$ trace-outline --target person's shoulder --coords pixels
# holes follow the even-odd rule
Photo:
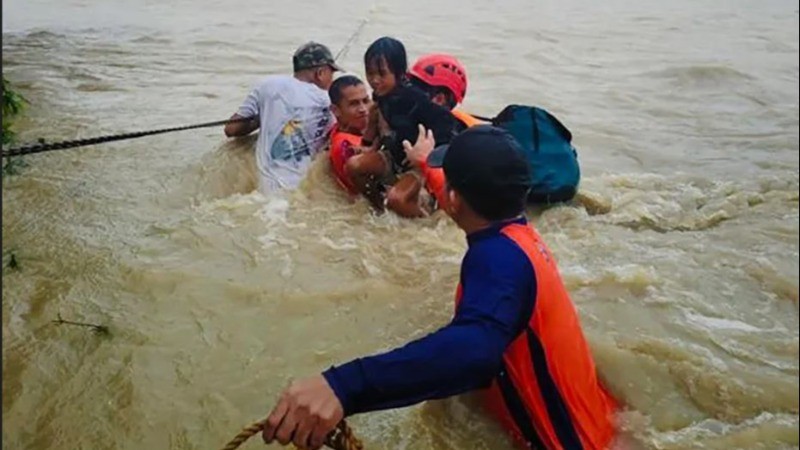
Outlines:
[[[402,85],[401,89],[404,95],[409,96],[413,98],[429,100],[428,95],[420,88],[410,83],[406,83]]]
[[[254,85],[254,90],[264,93],[278,91],[286,86],[286,77],[282,75],[269,75],[259,79]]]
[[[334,127],[331,131],[331,138],[332,146],[348,146],[346,147],[356,146],[360,145],[361,141],[361,136],[356,135],[345,131],[340,130],[338,126],[334,126]]]
[[[525,252],[518,244],[503,233],[498,233],[483,238],[471,244],[465,257],[465,262],[482,271],[489,273],[495,271],[509,271],[518,272],[531,269],[531,263]]]
[[[425,93],[421,88],[409,83],[403,85],[398,90],[398,94],[406,102],[415,105],[419,112],[422,113],[437,115],[446,120],[455,122],[455,119],[449,109],[434,102],[427,93]]]
[[[310,107],[327,108],[330,106],[330,102],[328,92],[311,83],[302,81],[290,75],[271,75],[263,78],[258,89],[269,97],[278,96],[290,103],[295,103],[305,105]]]
[[[497,253],[501,254],[514,253],[524,253],[520,246],[502,232],[496,232],[474,241],[469,247],[469,252],[475,253],[484,256],[493,256]]]
[[[302,98],[312,102],[315,106],[322,107],[326,107],[330,106],[330,101],[328,92],[313,83],[299,80],[292,76],[288,76],[281,87],[284,94],[300,99]]]
[[[312,83],[305,83],[311,86],[309,88],[312,94],[319,102],[328,106],[330,105],[330,99],[328,91],[321,88]]]
[[[429,97],[419,88],[409,83],[404,83],[399,85],[391,92],[386,97],[387,101],[398,101],[419,103],[420,102],[430,101]]]
[[[284,87],[292,84],[292,82],[296,80],[291,76],[279,74],[275,74],[264,77],[260,80],[260,85],[264,86],[275,87]]]
[[[335,147],[341,144],[347,140],[347,134],[339,129],[338,125],[334,125],[330,132],[331,148]]]

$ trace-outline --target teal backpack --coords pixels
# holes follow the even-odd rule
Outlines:
[[[490,121],[493,125],[508,130],[517,140],[523,149],[531,167],[533,181],[528,199],[533,203],[557,203],[571,200],[576,195],[580,179],[580,171],[576,150],[571,143],[572,134],[561,122],[544,109],[521,105],[509,105]]]

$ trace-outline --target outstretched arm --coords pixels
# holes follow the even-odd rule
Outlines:
[[[507,347],[519,334],[530,316],[535,296],[536,284],[529,261],[521,249],[509,241],[497,239],[490,245],[469,253],[465,259],[462,274],[465,283],[461,302],[454,320],[442,329],[402,347],[383,354],[358,359],[326,371],[321,375],[297,382],[288,388],[270,416],[263,437],[268,443],[275,439],[285,444],[292,440],[298,446],[316,448],[344,415],[405,406],[426,400],[447,397],[487,385],[501,368],[503,355]]]
[[[244,136],[259,128],[260,124],[259,116],[260,106],[260,98],[259,87],[255,87],[249,92],[236,113],[232,115],[230,119],[250,118],[251,120],[226,124],[224,128],[225,136],[232,137]]]
[[[233,137],[244,136],[259,128],[259,116],[255,116],[250,118],[250,120],[231,123],[227,123],[224,128],[225,135],[228,137]],[[237,113],[236,113],[231,116],[230,120],[244,118]]]

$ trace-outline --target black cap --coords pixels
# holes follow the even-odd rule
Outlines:
[[[432,151],[427,160],[428,166],[443,168],[448,184],[467,198],[478,197],[486,199],[495,198],[506,198],[509,190],[517,191],[529,189],[532,182],[529,164],[519,143],[506,130],[488,125],[478,125],[470,128],[453,138],[449,144],[438,147]]]

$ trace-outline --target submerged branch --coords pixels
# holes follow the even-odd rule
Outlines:
[[[63,319],[59,312],[56,320],[53,320],[52,322],[59,325],[65,324],[90,328],[95,332],[99,334],[107,335],[111,334],[107,326],[103,325],[71,321]]]

